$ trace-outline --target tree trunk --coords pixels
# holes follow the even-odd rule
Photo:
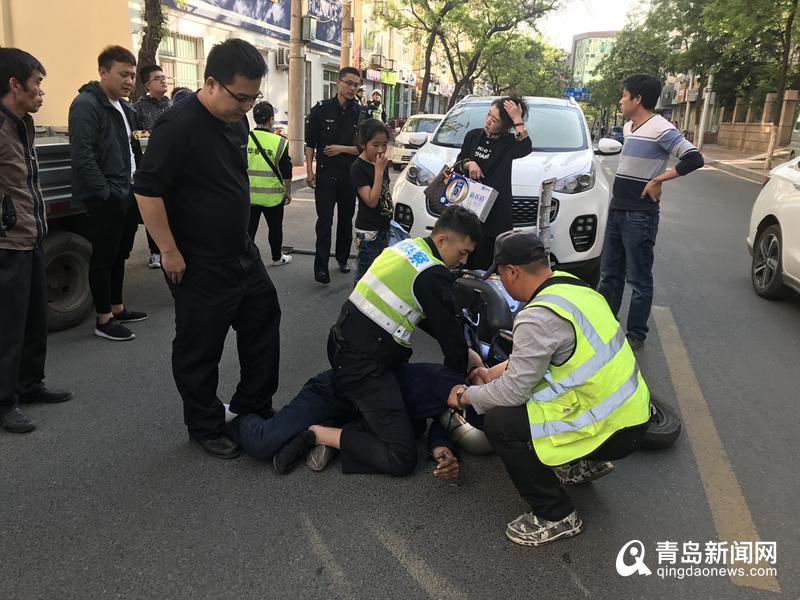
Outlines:
[[[431,59],[433,49],[437,35],[435,31],[431,31],[429,35],[425,50],[424,59],[424,73],[418,108],[421,113],[427,112],[427,107],[426,107],[431,74]]]
[[[790,56],[793,24],[797,12],[798,0],[792,0],[791,7],[783,35],[782,44],[783,42],[781,61],[777,84],[776,112],[775,123],[780,125],[780,121],[786,84]]]
[[[138,68],[156,63],[157,51],[161,41],[166,20],[161,0],[145,0],[143,19],[144,23],[142,30],[142,42],[138,54]],[[135,87],[130,98],[132,102],[137,100],[145,94],[144,86],[137,76]]]

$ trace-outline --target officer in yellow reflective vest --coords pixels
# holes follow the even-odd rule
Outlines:
[[[382,93],[378,90],[374,90],[372,94],[372,100],[366,103],[367,110],[371,113],[372,118],[379,120],[387,124],[387,115],[383,104],[382,103]]]
[[[316,444],[341,450],[343,473],[381,473],[399,476],[410,474],[416,468],[417,454],[414,433],[398,380],[397,371],[411,357],[413,333],[420,327],[437,340],[444,355],[444,363],[457,378],[465,379],[469,366],[475,367],[482,364],[477,354],[469,351],[456,312],[451,269],[464,265],[480,236],[480,222],[474,214],[457,205],[444,210],[427,238],[408,239],[383,250],[360,280],[344,305],[328,339],[328,355],[333,369],[336,395],[349,401],[361,419],[343,429],[315,425],[290,442],[275,455],[273,463],[278,472],[286,472]],[[442,398],[442,411],[447,409]]]
[[[624,332],[602,296],[578,278],[560,271],[551,271],[543,243],[531,232],[510,231],[497,237],[491,271],[496,270],[507,292],[526,307],[516,316],[513,333],[513,351],[509,360],[490,369],[479,368],[471,375],[471,386],[454,386],[447,403],[454,408],[469,405],[484,418],[483,429],[521,495],[532,509],[507,525],[506,536],[517,544],[536,546],[580,533],[583,524],[561,484],[574,485],[586,483],[610,473],[614,467],[609,461],[621,458],[636,450],[647,428],[650,415],[650,396]]]
[[[270,132],[274,118],[274,108],[269,102],[258,102],[253,109],[253,116],[257,127],[249,133],[247,152],[251,207],[249,227],[249,235],[254,242],[262,213],[268,225],[268,240],[271,252],[273,267],[290,263],[293,257],[282,252],[284,206],[291,204],[291,189],[292,167],[291,159],[287,150],[288,144],[287,140],[281,136]]]

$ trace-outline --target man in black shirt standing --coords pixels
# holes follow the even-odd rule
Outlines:
[[[276,291],[268,276],[258,251],[248,236],[250,208],[246,149],[249,129],[245,115],[261,97],[259,90],[267,68],[259,52],[244,40],[230,39],[212,48],[207,60],[204,87],[163,115],[154,128],[134,189],[146,227],[162,250],[162,267],[175,302],[176,334],[173,344],[173,374],[184,403],[184,414],[190,438],[211,454],[224,459],[239,456],[239,446],[223,435],[224,407],[217,397],[218,366],[229,327],[235,328],[242,377],[229,406],[234,413],[272,414],[271,402],[278,383],[280,310]]]
[[[334,206],[338,213],[335,254],[341,273],[349,273],[348,259],[352,242],[352,220],[355,210],[355,192],[350,181],[350,168],[359,152],[355,143],[359,123],[368,116],[367,110],[356,102],[355,95],[361,80],[358,70],[352,67],[346,67],[340,70],[337,83],[337,95],[314,106],[307,117],[305,131],[305,152],[308,186],[314,188],[317,216],[316,231],[315,280],[324,284],[331,282],[328,267]],[[313,167],[315,156],[317,161],[316,176]]]

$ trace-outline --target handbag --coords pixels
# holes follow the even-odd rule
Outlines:
[[[423,192],[426,198],[429,210],[439,206],[444,195],[451,170],[449,166],[445,164],[440,171]],[[433,214],[437,214],[435,211]]]

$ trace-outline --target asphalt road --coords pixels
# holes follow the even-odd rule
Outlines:
[[[319,475],[302,468],[282,478],[268,466],[246,457],[231,462],[209,458],[188,442],[170,368],[173,304],[160,274],[145,268],[146,246],[141,230],[125,283],[128,306],[151,313],[150,320],[133,325],[136,341],[116,344],[91,336],[92,323],[50,336],[47,382],[72,389],[76,398],[68,404],[29,408],[40,429],[26,436],[0,434],[0,599],[379,598],[709,598],[760,599],[779,595],[800,596],[796,433],[800,420],[797,399],[800,299],[774,303],[755,297],[748,278],[749,257],[744,242],[750,210],[759,186],[707,168],[665,186],[657,247],[654,325],[639,363],[652,390],[684,413],[685,435],[668,451],[640,453],[619,462],[615,474],[573,492],[586,527],[580,536],[536,549],[516,546],[504,538],[504,525],[526,509],[496,457],[466,457],[460,488],[435,480],[426,461],[408,478],[342,475],[336,463]],[[293,264],[268,270],[278,289],[283,312],[281,384],[274,404],[283,406],[308,377],[327,367],[324,346],[327,330],[351,286],[351,277],[332,272],[332,285],[323,288],[312,280],[312,257],[296,254]],[[735,541],[735,535],[757,531],[760,540],[777,542],[777,579],[713,577],[658,577],[657,542]],[[286,243],[300,249],[313,247],[313,205],[299,194],[287,212]],[[618,551],[633,538],[643,541],[652,575],[619,576],[614,568]],[[232,334],[220,367],[220,397],[230,397],[239,375]],[[416,359],[438,359],[436,347],[421,334]],[[615,168],[616,159],[603,159],[607,169]],[[258,246],[266,248],[263,224]]]

